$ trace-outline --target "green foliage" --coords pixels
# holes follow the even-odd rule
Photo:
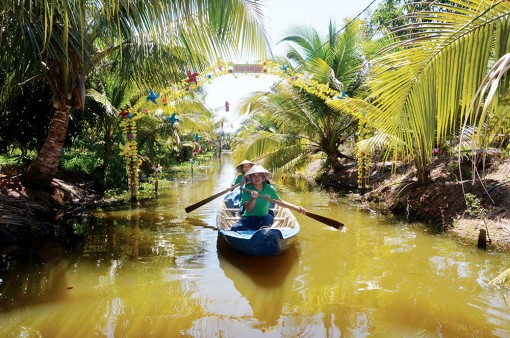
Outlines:
[[[64,152],[61,159],[61,168],[68,171],[84,172],[92,177],[96,183],[104,189],[110,189],[113,187],[127,187],[127,179],[124,161],[118,156],[112,157],[106,167],[106,170],[102,160],[96,152],[82,148],[83,149],[69,149]]]
[[[0,167],[15,166],[26,166],[36,155],[36,151],[28,151],[24,149],[15,148],[5,154],[0,155]]]
[[[376,35],[379,33],[384,33],[391,29],[396,36],[403,36],[409,33],[409,29],[403,29],[404,25],[412,25],[412,17],[410,14],[420,11],[438,11],[437,4],[446,4],[452,1],[448,0],[436,0],[432,2],[426,2],[422,0],[383,0],[370,16],[368,25],[371,35]]]
[[[68,151],[64,153],[61,159],[61,168],[65,170],[72,171],[82,171],[86,173],[91,174],[95,171],[93,170],[100,165],[100,161],[96,154],[87,151],[82,150],[78,151]]]
[[[112,199],[118,202],[122,202],[127,203],[131,201],[131,194],[129,190],[117,189],[110,189],[105,191],[103,198],[107,200]],[[155,184],[152,182],[140,182],[138,192],[137,200],[151,199],[155,197]],[[124,186],[127,188],[127,185]]]
[[[6,125],[5,132],[1,132],[0,149],[10,147],[18,134],[23,137],[15,147],[24,147],[26,143],[38,149],[39,153],[22,177],[26,184],[41,188],[48,186],[57,172],[64,139],[71,140],[75,135],[68,135],[68,121],[71,109],[84,110],[86,84],[97,72],[111,75],[113,81],[99,80],[104,87],[97,93],[111,93],[109,100],[118,104],[116,108],[122,108],[128,93],[134,88],[150,88],[158,90],[172,82],[180,81],[187,70],[199,70],[216,63],[219,58],[232,59],[238,51],[247,52],[259,58],[265,58],[269,52],[261,15],[261,5],[256,2],[238,0],[230,2],[208,0],[197,3],[184,0],[166,1],[138,1],[135,6],[131,0],[105,1],[98,2],[77,0],[59,1],[36,0],[30,1],[4,0],[0,6],[0,110],[10,116],[0,116],[4,122],[10,118],[12,123],[21,122],[37,131],[50,124],[38,122],[43,115],[38,112],[45,107],[55,108],[49,133],[33,135],[26,133],[16,133],[16,129]],[[43,88],[51,88],[49,99],[38,103],[39,109],[31,109],[31,120],[18,119],[12,110],[3,110],[3,104],[11,104],[18,98],[25,98],[18,93],[28,90],[33,82],[42,80]],[[105,129],[104,141],[107,149],[111,144],[109,130]],[[103,158],[104,164],[109,158],[109,151],[105,150]],[[120,85],[114,90],[108,87],[115,81]],[[87,127],[92,130],[98,125],[90,123]],[[78,113],[70,119],[78,118]]]
[[[479,217],[483,219],[485,219],[487,214],[487,210],[481,205],[481,202],[479,198],[478,198],[474,195],[470,193],[466,193],[468,194],[465,194],[466,208],[467,206],[466,212],[471,216],[475,217]]]
[[[349,139],[354,137],[357,127],[357,120],[342,110],[332,110],[316,93],[312,93],[285,85],[274,86],[270,93],[258,93],[244,103],[242,111],[248,111],[251,118],[233,143],[235,160],[248,159],[263,160],[263,165],[274,172],[291,172],[302,168],[311,161],[313,154],[320,154],[325,160],[324,170],[332,169],[338,172],[342,167],[342,159],[354,160],[343,151],[350,151],[345,146]],[[323,83],[347,96],[353,96],[360,88],[364,74],[361,68],[363,61],[363,52],[364,24],[359,20],[354,20],[340,35],[334,23],[330,23],[327,36],[323,39],[314,28],[295,26],[290,35],[281,40],[289,43],[288,62],[298,64],[300,72],[307,73],[312,77],[311,81]]]
[[[423,183],[429,179],[429,168],[433,149],[437,146],[441,147],[466,123],[468,128],[472,128],[479,121],[483,121],[485,117],[470,113],[470,108],[489,67],[497,60],[510,51],[508,40],[509,32],[510,2],[502,1],[494,3],[481,0],[470,0],[468,6],[455,6],[434,2],[434,10],[415,11],[406,19],[406,25],[395,28],[406,32],[379,54],[380,56],[372,60],[368,83],[371,93],[365,100],[373,105],[377,109],[364,109],[368,124],[386,137],[394,160],[401,158],[413,158],[418,180]],[[487,115],[497,112],[501,105],[506,105],[505,109],[499,111],[499,115],[508,110],[504,98],[509,89],[504,85],[499,87],[491,86],[496,98]],[[497,123],[501,129],[507,129],[506,123]],[[477,132],[485,132],[485,127],[477,126]],[[505,130],[497,130],[495,134],[504,134]]]

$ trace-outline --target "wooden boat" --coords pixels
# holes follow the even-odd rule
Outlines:
[[[274,256],[279,255],[286,251],[291,245],[300,230],[300,226],[295,217],[289,209],[276,206],[272,209],[275,214],[274,222],[271,227],[263,228],[259,230],[239,231],[233,231],[229,229],[240,219],[239,212],[239,207],[229,208],[224,200],[220,205],[217,215],[218,241],[219,245],[225,243],[238,253],[245,256]]]

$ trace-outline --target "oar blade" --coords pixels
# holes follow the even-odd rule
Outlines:
[[[307,211],[306,212],[305,214],[311,218],[312,218],[327,225],[335,228],[336,229],[340,229],[344,227],[344,224],[340,222],[330,218],[323,216]]]

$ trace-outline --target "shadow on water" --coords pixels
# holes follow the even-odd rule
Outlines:
[[[283,308],[294,279],[296,277],[298,268],[298,252],[293,244],[286,252],[279,256],[249,257],[243,256],[238,254],[225,244],[221,244],[218,240],[218,253],[219,265],[226,277],[230,279],[241,295],[247,299],[253,312],[253,316],[259,320],[263,326],[275,326],[282,314]]]

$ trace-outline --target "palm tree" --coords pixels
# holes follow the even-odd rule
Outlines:
[[[510,51],[508,40],[510,33],[510,5],[509,1],[457,0],[447,4],[435,3],[435,11],[415,12],[406,27],[412,31],[412,35],[401,37],[398,43],[389,47],[386,53],[374,60],[369,82],[371,93],[365,101],[371,102],[372,108],[365,102],[351,102],[350,105],[365,105],[366,120],[379,131],[384,138],[389,149],[393,149],[394,159],[413,158],[419,182],[424,182],[429,179],[428,170],[433,148],[443,146],[460,128],[465,120],[468,126],[476,126],[475,114],[468,114],[472,101],[477,93],[478,88],[492,64]],[[508,103],[509,89],[508,78],[498,87],[494,87],[495,99],[486,114],[500,117],[504,112],[508,113]],[[508,119],[491,126],[493,128],[508,129]],[[339,109],[347,109],[344,102],[334,102],[330,105]],[[378,138],[366,147],[375,146],[382,138]],[[477,131],[484,130],[478,126]],[[481,115],[480,120],[486,119]]]
[[[261,93],[248,102],[253,121],[251,127],[241,131],[235,142],[235,158],[264,159],[264,165],[274,171],[296,169],[304,166],[313,159],[313,154],[325,155],[324,169],[340,170],[342,165],[339,159],[354,159],[339,149],[356,131],[356,121],[348,115],[336,113],[326,106],[321,99],[312,94],[304,93],[298,89],[281,84],[273,93]]]
[[[212,64],[219,57],[229,57],[240,51],[248,51],[263,58],[267,48],[263,27],[260,22],[260,5],[255,2],[245,0],[231,1],[208,0],[193,2],[183,0],[137,1],[135,7],[132,1],[37,0],[31,1],[5,0],[0,5],[0,64],[9,76],[1,81],[1,100],[7,100],[22,89],[23,84],[35,78],[44,78],[51,88],[53,95],[52,103],[55,111],[47,139],[37,157],[31,164],[23,177],[26,185],[47,188],[57,171],[72,108],[84,110],[85,80],[91,73],[111,67],[118,70],[124,76],[145,85],[161,86],[171,81],[178,80],[184,69],[198,69],[206,63]]]
[[[213,117],[212,113],[202,102],[190,97],[184,97],[171,106],[164,106],[160,108],[163,115],[161,119],[149,114],[138,120],[138,135],[140,140],[141,146],[146,148],[145,151],[150,161],[154,164],[158,161],[156,151],[153,150],[156,145],[163,144],[178,152],[182,146],[181,141],[185,135],[192,135],[196,134],[205,135],[212,135],[214,131]],[[178,121],[173,123],[167,119],[174,114]]]
[[[343,29],[339,29],[334,22],[329,22],[327,40],[323,41],[315,29],[309,27],[297,26],[291,29],[291,35],[283,38],[281,42],[289,42],[287,57],[296,65],[299,72],[308,72],[313,75],[313,79],[320,83],[327,84],[332,88],[347,95],[352,96],[361,85],[364,73],[362,67],[364,60],[365,26],[361,20],[357,19],[352,21],[347,21]]]
[[[281,84],[269,95],[261,94],[246,102],[243,112],[249,111],[258,116],[258,127],[243,132],[236,143],[237,150],[234,156],[246,158],[265,158],[264,164],[273,170],[296,168],[307,163],[311,159],[310,154],[320,154],[325,155],[324,169],[340,170],[342,166],[341,159],[354,159],[339,148],[356,132],[357,122],[352,116],[332,110],[323,100],[312,94],[293,88],[287,88]],[[363,71],[361,67],[363,60],[363,23],[357,19],[346,25],[344,32],[340,34],[334,23],[330,22],[327,39],[322,41],[317,31],[313,28],[297,26],[292,29],[293,35],[285,37],[282,41],[291,43],[287,55],[291,63],[298,65],[298,71],[311,73],[310,80],[325,84],[341,93],[346,97],[353,95],[360,87]]]

